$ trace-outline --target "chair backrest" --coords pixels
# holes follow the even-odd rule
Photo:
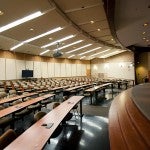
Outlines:
[[[7,97],[7,96],[6,92],[0,92],[0,99],[6,97]]]
[[[5,89],[4,88],[0,88],[0,92],[5,92]]]
[[[7,131],[0,136],[0,149],[3,149],[8,145],[14,140],[15,140],[17,136],[14,130],[10,129],[7,130]]]
[[[3,110],[4,108],[1,104],[0,106],[0,110]]]
[[[37,112],[34,116],[34,122],[36,122],[42,118],[42,117],[46,115],[46,112],[41,111]]]
[[[61,103],[57,102],[53,104],[53,109],[60,105],[60,104]]]
[[[17,100],[13,102],[12,101],[12,105],[14,105],[24,102],[20,99]]]
[[[9,94],[12,95],[12,94],[16,94],[16,90],[9,90]]]

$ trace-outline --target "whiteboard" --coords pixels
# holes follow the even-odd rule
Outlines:
[[[60,63],[55,63],[54,72],[55,70],[55,77],[60,77]]]
[[[66,64],[66,76],[69,77],[72,75],[71,72],[71,64]]]
[[[48,77],[54,77],[54,63],[49,62],[48,65]]]
[[[72,76],[76,76],[77,75],[76,70],[76,64],[72,64],[71,66],[72,72]]]
[[[16,64],[15,59],[6,59],[6,80],[16,79],[16,65],[15,62]]]
[[[36,61],[34,61],[34,78],[41,78],[41,63]]]
[[[60,66],[60,76],[62,77],[66,77],[66,64],[65,63],[61,63]]]
[[[21,79],[22,77],[22,70],[25,70],[25,61],[23,60],[16,60],[16,69],[17,73],[16,71],[17,79]]]
[[[82,69],[81,74],[82,76],[86,76],[86,64],[81,64]]]
[[[81,64],[77,64],[77,76],[81,76],[82,75],[82,71]]]
[[[42,78],[48,78],[48,66],[47,62],[41,62],[41,68]]]
[[[29,70],[33,70],[33,61],[26,61],[25,64],[25,69]]]
[[[5,80],[5,58],[0,58],[0,80]]]

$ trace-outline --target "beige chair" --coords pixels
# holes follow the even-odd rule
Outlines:
[[[7,93],[5,92],[0,92],[0,99],[2,99],[6,97],[7,97]]]
[[[8,130],[0,136],[0,149],[2,150],[7,146],[13,141],[17,138],[17,135],[14,130],[10,129]]]
[[[20,119],[24,120],[24,116],[30,114],[30,110],[26,109],[28,108],[24,108],[20,110],[19,110],[13,114],[16,119]],[[13,105],[18,105],[16,104],[22,103],[22,100],[20,99],[18,100],[13,102]]]

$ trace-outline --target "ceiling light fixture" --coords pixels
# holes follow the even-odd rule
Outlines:
[[[15,47],[10,48],[10,50],[13,50],[21,46],[26,43],[28,43],[35,40],[45,36],[51,34],[60,30],[64,28],[59,27],[57,28],[55,28],[49,31],[34,37],[26,40],[17,45],[13,46]]]
[[[79,54],[80,56],[94,51],[100,49],[102,47],[99,47],[92,49],[85,52]]]
[[[145,30],[142,34],[144,35],[146,33]]]
[[[2,32],[14,27],[26,22],[33,19],[38,17],[42,15],[43,14],[39,11],[36,12],[23,18],[17,20],[4,26],[0,27],[0,32]]]
[[[93,56],[101,54],[110,50],[111,49],[108,49],[101,52],[97,53],[96,53],[92,55],[90,55],[90,57],[94,57]]]
[[[85,45],[81,47],[75,49],[67,52],[65,53],[69,53],[68,54],[79,50],[90,46],[93,44],[88,44],[86,45]]]
[[[74,35],[71,35],[67,36],[63,38],[50,43],[45,45],[41,46],[41,48],[45,48],[56,44],[69,39],[74,37]]]
[[[144,37],[141,39],[146,40],[146,38]]]
[[[45,51],[40,53],[40,55],[42,55],[50,51],[48,48],[46,51],[45,49]]]
[[[31,28],[30,27],[30,31],[33,31],[35,29]]]
[[[84,56],[80,57],[80,59],[82,59],[86,57],[87,56]]]
[[[59,47],[59,50],[63,49],[68,47],[79,43],[83,41],[84,40],[79,40],[77,41],[72,43],[61,47]],[[56,49],[52,51],[58,50]]]
[[[119,51],[118,50],[113,52],[112,52],[108,54],[98,57],[100,58],[106,58],[113,55],[118,53]]]
[[[90,21],[91,24],[95,23],[93,22],[95,21]]]
[[[3,15],[5,13],[1,11],[0,10],[0,15]]]
[[[144,23],[143,25],[144,27],[148,26],[148,23]]]
[[[72,55],[67,58],[71,58],[75,56],[76,55]]]
[[[100,31],[100,29],[96,29],[99,31]]]

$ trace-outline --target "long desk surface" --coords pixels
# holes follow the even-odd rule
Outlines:
[[[84,98],[83,96],[74,96],[70,98],[62,103],[57,107],[51,111],[41,119],[33,125],[22,134],[15,140],[9,145],[4,149],[9,150],[41,150],[44,146],[55,130],[64,118],[72,108]],[[46,123],[47,124],[53,123],[52,127],[51,128],[47,128],[41,125]]]
[[[136,86],[125,91],[118,95],[113,101],[110,108],[109,115],[109,132],[110,144],[111,150],[139,150],[149,150],[150,148],[150,121],[146,115],[140,110],[143,109],[147,109],[148,106],[150,108],[150,104],[149,97],[148,98],[150,87],[150,83],[148,88],[146,85]],[[137,97],[135,97],[136,92],[137,92],[138,100],[136,101],[140,101],[139,106],[141,102],[142,103],[145,103],[147,107],[143,108],[139,108],[135,102],[135,99],[137,99]],[[150,113],[150,109],[149,108],[149,111]],[[136,89],[139,88],[139,90]],[[140,92],[138,91],[141,90]],[[146,96],[146,101],[145,99]]]
[[[95,86],[84,91],[87,92],[95,92],[95,91],[100,89],[103,88],[107,87],[108,86],[113,84],[111,83],[105,83],[107,84],[103,84],[96,86]]]
[[[44,95],[40,97],[34,98],[25,102],[20,103],[13,106],[11,106],[2,110],[0,110],[0,118],[15,112],[28,106],[36,103],[48,98],[54,96],[54,94],[47,94],[45,95]]]
[[[37,95],[39,93],[28,93],[26,94],[17,96],[9,98],[2,99],[0,100],[0,104],[8,103],[19,99],[25,98],[31,96]]]

